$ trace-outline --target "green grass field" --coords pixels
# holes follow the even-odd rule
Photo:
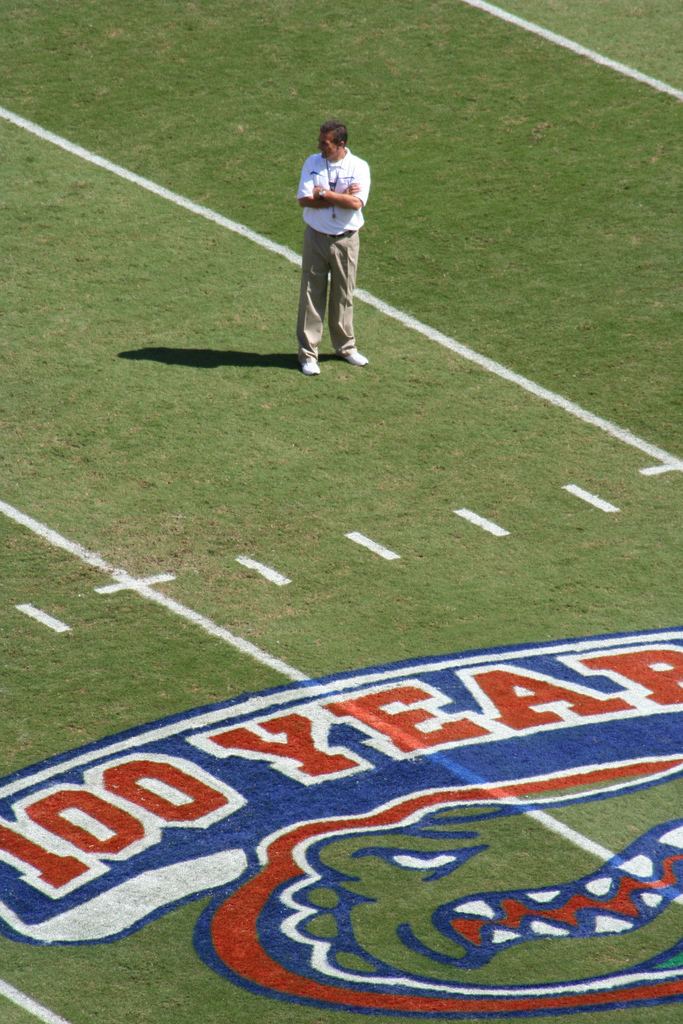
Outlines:
[[[681,625],[681,472],[640,473],[660,461],[625,436],[683,458],[680,244],[681,102],[459,2],[378,3],[357,11],[290,0],[251,3],[9,0],[0,9],[1,108],[299,252],[302,220],[294,196],[301,161],[315,148],[319,123],[332,114],[348,120],[351,148],[369,161],[374,175],[358,279],[361,289],[620,428],[621,439],[462,357],[364,302],[355,304],[359,345],[371,360],[364,371],[324,358],[319,379],[307,380],[297,370],[294,333],[299,271],[281,256],[0,119],[2,432],[0,500],[136,577],[173,574],[155,589],[310,677],[465,650]],[[286,676],[132,591],[97,594],[111,579],[3,515],[0,629],[3,670],[0,763],[3,776],[113,734],[197,707],[281,686]],[[275,1022],[341,1024],[362,1014],[286,1003],[240,989],[205,966],[191,945],[202,902],[196,900],[115,943],[41,947],[0,939],[0,979],[72,1024]],[[507,9],[682,89],[683,74],[678,3],[515,1]],[[674,1024],[677,1004],[583,1013],[585,1024]],[[624,841],[616,822],[594,816],[580,826],[602,844]],[[279,588],[234,561],[244,554],[276,569],[292,581]],[[453,514],[463,506],[505,527],[510,536],[498,539]],[[72,627],[59,635],[16,610],[28,602]],[[402,556],[386,562],[345,538],[357,530]],[[36,1013],[1,996],[0,1021],[28,1024]],[[562,489],[574,483],[620,509],[608,515]]]

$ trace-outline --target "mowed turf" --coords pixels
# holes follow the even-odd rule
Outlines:
[[[372,364],[362,372],[328,359],[314,382],[297,373],[293,340],[298,272],[281,258],[3,124],[2,195],[8,255],[3,293],[2,499],[135,574],[175,573],[164,591],[310,675],[467,648],[680,623],[680,473],[646,478],[637,472],[655,461],[473,366],[359,303],[358,334]],[[300,162],[313,148],[318,123],[331,112],[349,118],[352,147],[370,160],[375,177],[361,264],[361,286],[680,456],[680,294],[675,271],[681,224],[673,186],[680,161],[680,105],[456,4],[377,5],[354,21],[352,36],[339,54],[339,30],[325,8],[291,4],[181,4],[107,4],[15,4],[3,22],[4,106],[298,249],[301,218],[292,197]],[[6,660],[3,772],[176,711],[279,684],[283,678],[128,591],[104,597],[93,590],[110,580],[3,520],[2,625]],[[206,968],[191,949],[197,902],[114,944],[49,950],[2,941],[0,975],[72,1021],[143,1022],[206,1020],[343,1021],[354,1015],[290,1006],[236,990]],[[13,607],[28,600],[72,625],[71,634],[53,635]],[[671,1006],[582,1017],[587,1021],[670,1022]],[[500,540],[453,516],[463,505],[502,524],[511,534]],[[234,562],[246,553],[293,579],[277,588]],[[402,555],[387,563],[344,538],[357,529]],[[561,489],[575,483],[620,507],[618,514],[601,513]],[[9,1007],[9,1021],[31,1019]]]
[[[169,5],[153,3],[15,4],[3,27],[4,105],[103,155],[298,249],[301,213],[292,198],[302,160],[314,147],[318,123],[333,112],[349,120],[352,147],[370,161],[376,183],[368,213],[360,283],[374,293],[514,368],[666,446],[682,417],[670,367],[679,354],[680,290],[675,273],[682,225],[677,176],[681,160],[680,103],[457,2],[377,4],[354,15],[345,33],[325,6],[296,2]],[[284,348],[291,342],[291,301],[280,313],[288,319]],[[649,368],[646,389],[639,369],[643,359]]]
[[[683,89],[683,45],[680,34],[680,8],[676,0],[651,0],[646,4],[636,4],[619,0],[600,0],[599,4],[591,0],[508,0],[503,6],[507,12],[539,24],[547,30],[561,34],[582,45],[679,89]]]
[[[398,658],[478,646],[494,621],[497,643],[673,624],[678,617],[678,566],[668,555],[675,547],[679,476],[644,477],[637,471],[653,459],[467,363],[359,303],[358,326],[373,362],[365,373],[329,360],[316,382],[301,377],[286,339],[297,289],[297,271],[280,258],[26,136],[7,128],[8,151],[17,153],[17,173],[6,192],[19,198],[19,181],[32,181],[30,220],[21,199],[13,248],[28,271],[11,281],[8,389],[15,405],[4,455],[10,469],[3,499],[138,575],[174,572],[170,593],[312,675]],[[239,554],[253,557],[292,578],[290,586],[278,589],[235,563]],[[511,533],[497,539],[453,515],[464,506],[492,519]],[[562,490],[571,482],[603,497],[622,511],[607,515]],[[358,530],[402,556],[387,563],[344,537]],[[42,320],[31,338],[20,330],[28,291],[41,298],[28,317]],[[645,602],[639,582],[654,571],[659,582]]]

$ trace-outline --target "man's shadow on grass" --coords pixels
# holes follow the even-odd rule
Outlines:
[[[300,371],[297,353],[260,353],[251,351],[161,346],[148,346],[118,353],[119,358],[131,360],[149,360],[171,365],[176,365],[204,369],[213,369],[223,366],[246,367],[273,367],[281,369]],[[333,357],[322,355],[321,360]]]

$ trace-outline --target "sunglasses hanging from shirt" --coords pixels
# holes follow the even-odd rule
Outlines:
[[[336,192],[336,188],[339,177],[340,166],[336,168],[336,177],[332,180],[331,172],[329,163],[326,158],[325,162],[326,166],[329,190]],[[336,219],[336,210],[334,206],[332,206],[332,215],[333,219]]]

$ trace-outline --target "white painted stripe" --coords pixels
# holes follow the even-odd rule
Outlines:
[[[37,924],[27,924],[7,906],[0,901],[1,916],[18,933],[40,943],[100,941],[119,935],[153,913],[188,896],[205,892],[233,881],[244,873],[248,865],[247,856],[242,848],[233,848],[206,856],[175,863],[141,873],[87,901]]]
[[[683,460],[660,448],[640,438],[627,429],[623,428],[585,409],[574,402],[544,387],[470,348],[437,330],[428,326],[409,314],[403,312],[362,290],[356,290],[355,295],[367,304],[389,317],[496,376],[523,389],[535,397],[545,401],[578,419],[600,430],[626,445],[641,451],[661,461],[667,469],[683,470]]]
[[[169,573],[165,573],[145,578],[137,581],[133,580],[126,582],[120,582],[103,586],[94,588],[95,592],[99,594],[110,594],[129,589],[137,590],[139,585],[152,585],[165,582],[170,582],[176,579],[175,575]]]
[[[264,716],[270,709],[284,707],[292,702],[292,693],[286,692],[270,693],[266,692],[229,707],[207,712],[189,713],[182,719],[163,726],[156,726],[126,739],[117,741],[41,769],[30,775],[4,783],[0,779],[0,798],[9,798],[31,786],[39,786],[60,774],[88,766],[95,759],[109,758],[142,746],[163,741],[169,737],[180,736],[230,721],[235,717]],[[397,679],[403,680],[422,671],[423,665],[412,669],[404,667],[392,670],[366,673],[340,680],[319,684],[306,679],[305,695],[308,702],[353,690],[360,683],[366,686]],[[529,656],[591,653],[623,648],[623,642],[594,640],[576,643],[536,647],[514,651],[514,657],[519,660]],[[476,655],[429,663],[429,672],[458,669],[481,665],[481,657]],[[683,638],[681,631],[640,635],[639,642],[666,643],[672,641],[678,644]],[[510,662],[511,653],[505,650],[487,657],[487,663]],[[667,714],[671,709],[663,706],[647,714]],[[642,758],[641,761],[668,760],[665,758]],[[558,723],[557,728],[561,728],[565,723]]]
[[[71,630],[71,627],[60,620],[37,608],[30,604],[15,605],[16,609],[58,633],[63,633]]]
[[[597,857],[600,861],[605,862],[616,857],[614,852],[572,828],[572,827],[543,811],[526,811],[526,815],[536,820],[547,829],[559,835],[577,847]],[[633,875],[639,875],[637,863],[631,860],[625,861],[618,857],[617,862],[618,869]],[[679,894],[673,900],[676,904],[683,905],[683,894]]]
[[[596,496],[576,485],[569,484],[563,486],[563,489],[604,512],[611,513],[619,512],[621,510],[612,504]]]
[[[683,469],[683,460],[640,438],[631,432],[582,408],[577,404],[545,388],[423,323],[409,314],[397,309],[365,291],[358,289],[354,293],[357,298],[410,329],[437,343],[491,373],[522,388],[531,394],[559,408],[578,419],[606,433],[622,443],[639,450],[673,469]],[[282,256],[297,267],[301,265],[301,258],[289,248],[278,244],[242,225],[82,148],[1,107],[0,117],[86,161],[104,169],[191,212],[207,219],[252,241],[268,251]]]
[[[672,96],[683,102],[683,92],[667,83],[647,75],[627,65],[609,58],[572,40],[515,15],[499,7],[481,0],[461,0],[468,5],[476,8],[536,35],[579,56],[586,58],[595,63],[608,68],[626,77],[633,79],[658,91]]]
[[[70,1024],[66,1019],[58,1015],[33,999],[0,979],[0,994],[10,1001],[46,1024]]]
[[[33,519],[5,502],[0,501],[0,512],[20,525],[24,526],[36,533],[53,546],[59,548],[76,557],[81,561],[90,566],[108,573],[113,571],[110,565],[98,554],[89,551],[80,545],[65,538],[57,532]]]
[[[222,640],[234,647],[242,653],[250,656],[255,660],[294,681],[303,681],[309,678],[308,675],[290,666],[285,662],[262,650],[252,643],[234,634],[225,628],[218,625],[211,620],[176,601],[166,597],[151,588],[140,588],[139,593],[144,597],[155,602],[201,628],[210,635]]]
[[[560,835],[573,845],[596,857],[602,862],[606,862],[616,856],[611,850],[597,843],[546,812],[536,810],[526,812],[527,816],[533,818],[550,831]]]
[[[208,208],[161,186],[74,143],[4,108],[0,107],[0,117],[73,155],[120,177],[195,214],[203,217],[287,259],[299,267],[302,260],[294,251],[273,241],[241,224],[223,216]]]
[[[362,301],[395,320],[486,370],[563,410],[573,416],[603,431],[626,445],[640,450],[663,463],[663,471],[683,469],[683,461],[603,418],[596,416],[574,403],[495,362],[366,292],[358,290],[355,294]],[[300,257],[289,248],[278,244],[246,227],[103,158],[1,107],[1,118],[74,155],[254,242],[268,251],[280,255],[296,266],[301,266]],[[143,596],[164,606],[286,676],[294,680],[306,680],[306,676],[200,615],[169,599],[164,599],[149,587],[135,588]],[[73,554],[87,564],[123,579],[133,580],[125,571],[113,569],[101,556],[81,547],[1,501],[0,511],[40,535],[44,540]],[[69,1024],[64,1020],[0,980],[0,992],[48,1024]],[[651,84],[655,81],[638,75],[640,80]],[[489,14],[501,10],[491,8]],[[683,98],[676,90],[676,98]],[[663,91],[671,91],[666,85]]]
[[[509,532],[495,523],[466,508],[454,510],[455,514],[475,525],[498,537],[508,536]]]
[[[235,560],[240,564],[247,568],[253,569],[268,580],[279,586],[283,586],[292,583],[290,579],[273,569],[265,565],[246,556],[238,556]]]
[[[243,653],[292,680],[301,681],[309,677],[292,667],[202,615],[174,600],[154,590],[153,587],[131,577],[124,570],[116,569],[110,565],[97,553],[89,551],[81,545],[67,539],[55,531],[0,500],[0,512],[15,522],[26,527],[47,542],[72,554],[87,564],[114,576],[119,583],[129,580],[137,584],[133,589],[143,597],[161,606],[201,628],[210,635],[227,643]]]
[[[674,471],[683,471],[683,466],[671,465],[655,465],[657,466],[646,467],[640,470],[639,471],[641,475],[650,476],[658,475]]]
[[[387,560],[392,560],[399,559],[401,556],[387,548],[366,537],[362,533],[356,532],[351,532],[344,535],[349,539],[358,544],[368,549],[374,553]]]

